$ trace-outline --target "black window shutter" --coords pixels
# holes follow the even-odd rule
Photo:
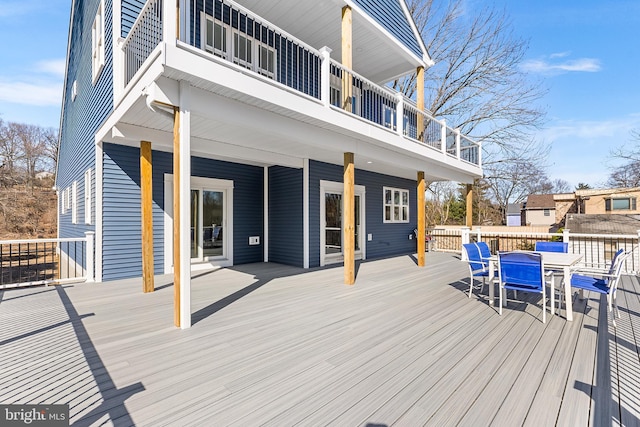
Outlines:
[[[605,199],[605,210],[607,211],[611,211],[611,199]]]

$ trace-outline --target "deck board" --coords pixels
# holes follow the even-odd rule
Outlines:
[[[156,276],[156,292],[143,295],[139,278],[100,284],[78,284],[52,288],[40,287],[0,291],[0,321],[11,327],[0,329],[0,403],[69,403],[72,423],[79,425],[201,426],[304,425],[366,426],[467,425],[639,425],[640,414],[639,355],[640,321],[640,285],[636,277],[624,277],[618,296],[622,317],[613,329],[597,296],[587,295],[588,301],[574,300],[574,322],[566,322],[564,311],[542,324],[539,296],[528,297],[527,302],[510,301],[502,317],[477,290],[468,298],[468,268],[455,255],[429,252],[426,268],[417,268],[414,257],[403,256],[358,264],[356,286],[344,286],[342,268],[304,269],[263,263],[192,273],[192,329],[182,331],[173,327],[172,276]]]

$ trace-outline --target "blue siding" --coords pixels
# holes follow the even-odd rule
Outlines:
[[[384,28],[395,37],[420,59],[423,54],[421,47],[404,12],[400,2],[405,0],[354,0],[354,2],[379,23]]]
[[[303,170],[274,166],[269,169],[269,261],[303,267]]]
[[[372,234],[372,241],[366,241],[366,255],[368,260],[402,254],[414,253],[416,249],[415,239],[409,240],[408,235],[412,234],[417,224],[417,208],[416,181],[360,170],[355,170],[355,184],[365,186],[366,234]],[[311,161],[309,174],[310,238],[310,267],[320,266],[320,180],[343,182],[343,167],[315,161]],[[383,223],[383,187],[391,187],[409,190],[410,204],[410,216],[409,223]]]
[[[145,1],[141,0],[122,0],[121,9],[121,37],[126,38],[131,28],[135,22],[139,15],[141,10],[145,3]]]
[[[104,144],[104,208],[103,281],[141,276],[141,225],[139,149],[112,144]],[[234,243],[234,264],[260,262],[263,258],[263,245],[248,246],[248,236],[260,236],[263,243],[263,168],[194,157],[191,164],[193,176],[234,180],[233,200]],[[152,151],[153,169],[154,268],[156,273],[163,273],[164,267],[164,173],[173,173],[172,153]]]
[[[112,65],[112,4],[111,0],[105,0],[105,64],[96,83],[92,83],[91,38],[92,27],[100,0],[79,0],[74,3],[75,8],[71,28],[67,75],[65,85],[66,91],[62,114],[58,168],[56,183],[60,197],[64,189],[72,186],[73,182],[77,181],[77,224],[71,224],[71,210],[60,215],[59,232],[60,237],[84,237],[85,231],[95,231],[95,151],[94,134],[113,108]],[[92,172],[92,215],[91,225],[86,225],[84,213],[84,173],[89,168]],[[72,101],[71,91],[75,80],[77,87],[77,97]]]

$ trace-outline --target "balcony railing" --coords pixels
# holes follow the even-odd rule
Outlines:
[[[180,42],[209,53],[212,61],[220,61],[254,73],[256,77],[269,80],[288,89],[319,100],[329,108],[340,109],[456,159],[476,165],[481,165],[480,145],[426,112],[418,109],[414,102],[385,86],[378,85],[331,59],[329,50],[317,50],[239,5],[230,0],[182,0],[180,4]],[[163,0],[148,0],[123,45],[125,60],[125,86],[131,81],[163,37],[163,19],[175,18],[175,8],[163,7]]]
[[[162,20],[163,0],[148,0],[141,11],[123,44],[122,48],[124,53],[125,67],[125,86],[129,83],[151,53],[162,40],[163,29]]]
[[[69,282],[93,280],[94,232],[87,232],[85,238],[67,238],[20,240],[8,240],[0,241],[0,289],[32,285],[65,283]]]

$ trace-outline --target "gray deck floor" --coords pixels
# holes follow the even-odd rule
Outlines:
[[[254,425],[416,426],[423,425],[571,426],[640,425],[640,285],[636,277],[625,277],[618,299],[623,313],[616,330],[607,322],[606,307],[596,295],[574,302],[575,320],[570,323],[556,314],[542,324],[540,301],[510,302],[501,318],[477,291],[467,299],[467,266],[451,254],[427,253],[428,267],[420,270],[410,256],[361,263],[355,287],[343,286],[343,268],[309,271],[273,264],[255,264],[194,274],[192,289],[194,327],[181,331],[172,326],[172,278],[158,276],[153,294],[142,294],[140,280],[3,291],[0,304],[0,403],[69,403],[73,425],[203,426]]]

